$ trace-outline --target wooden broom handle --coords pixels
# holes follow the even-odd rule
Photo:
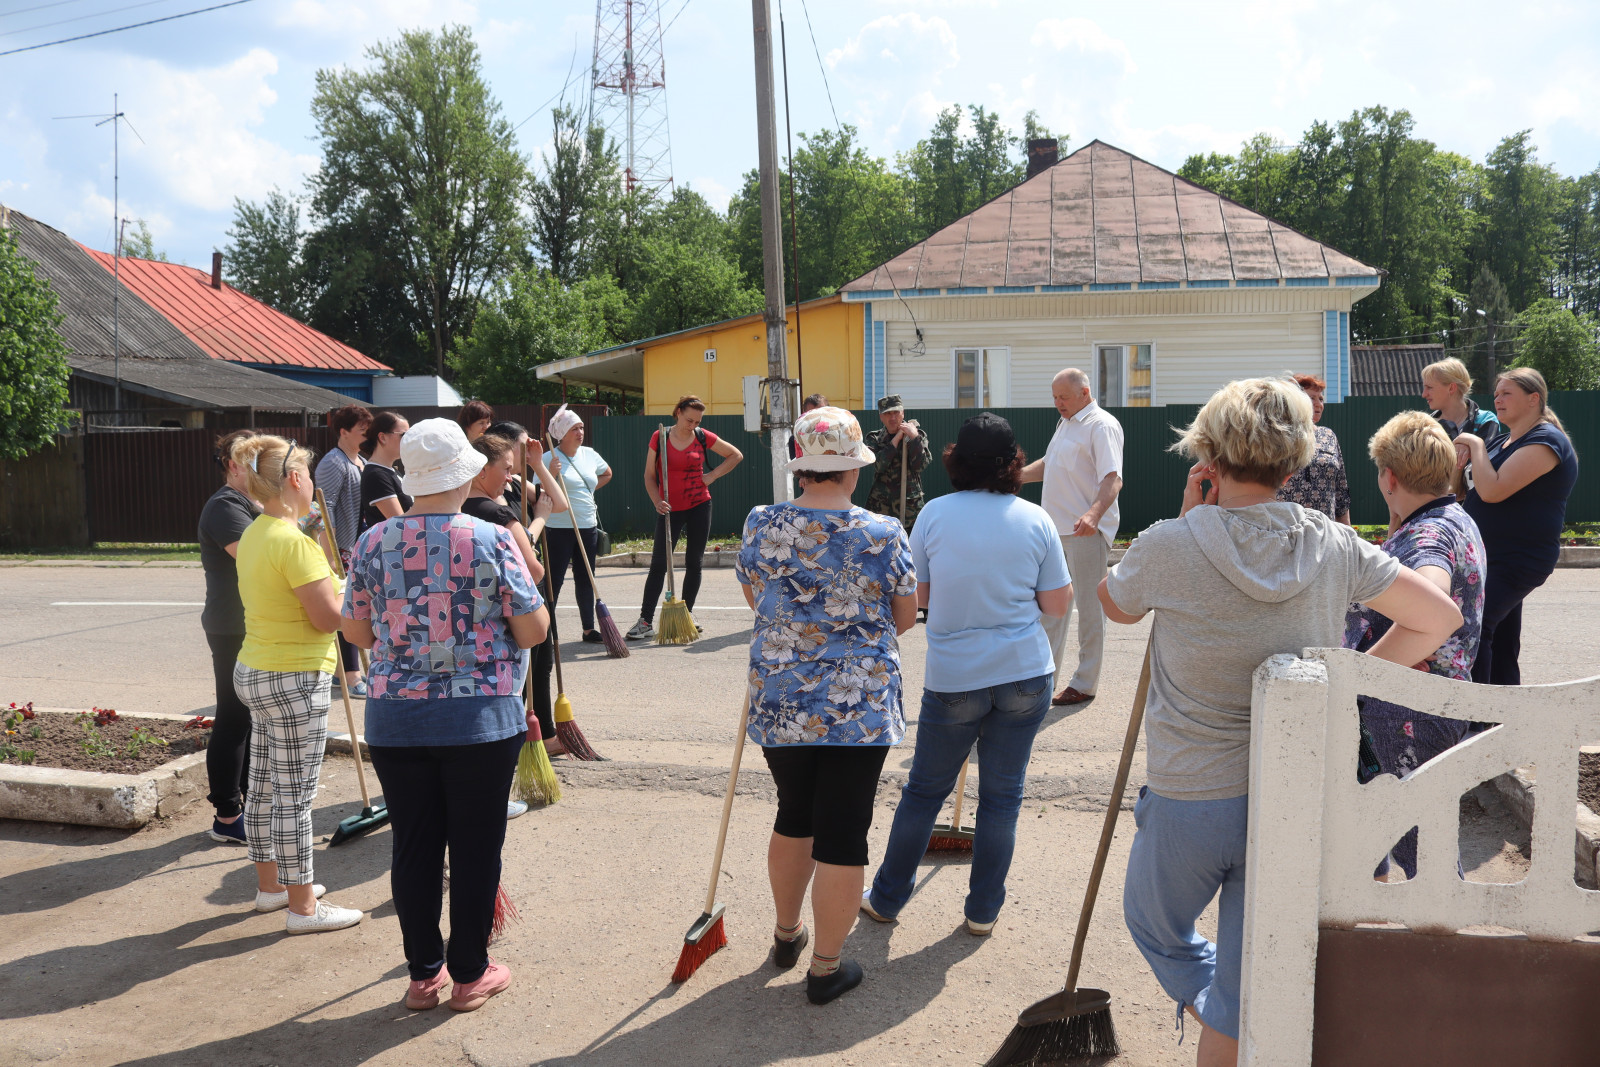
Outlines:
[[[1068,994],[1076,988],[1085,943],[1101,879],[1105,868],[1145,711],[1150,678],[1153,635],[1147,644],[1128,727],[1100,839],[1088,883],[1073,943],[1065,987]]]
[[[963,760],[960,772],[955,787],[955,798],[952,819],[952,829],[960,831],[965,785],[967,780],[971,754],[970,750]]]
[[[673,541],[670,529],[670,519],[671,505],[668,493],[667,450],[669,446],[669,429],[658,424],[658,442],[660,446],[659,454],[661,470],[660,489],[663,500],[668,504],[668,513],[660,517],[665,526],[664,537],[666,548],[666,578],[669,598],[676,599],[673,554]]]
[[[352,755],[356,764],[358,781],[364,809],[371,809],[370,796],[364,773],[360,751],[360,744],[354,722],[348,682],[341,677],[340,691],[352,748]],[[336,531],[333,518],[327,507],[323,490],[319,488],[315,490],[317,504],[322,514],[331,564],[335,574],[341,581],[346,577],[337,546]],[[336,666],[341,670],[344,666],[336,646]],[[364,676],[367,670],[364,653],[361,658]]]
[[[548,603],[550,619],[550,637],[552,644],[553,660],[557,681],[557,693],[564,693],[564,685],[559,640],[556,630],[555,607],[553,600]],[[547,592],[553,592],[553,581],[551,581],[549,565],[550,555],[546,533],[542,530],[540,536],[540,546],[544,555],[546,567],[545,584]]]
[[[901,465],[899,517],[903,526],[905,522],[906,512],[907,480],[907,470],[906,465],[908,440],[902,437],[901,450]]]
[[[703,912],[709,915],[714,907],[725,845],[746,736],[751,703],[747,684],[741,713],[739,727],[730,768],[729,780],[724,800],[720,826],[712,864],[709,884]]]
[[[520,448],[521,468],[519,472],[521,484],[520,500],[522,524],[526,535],[529,519],[529,498],[531,487],[528,482],[528,449],[525,441]],[[526,673],[524,688],[524,717],[533,709],[533,682],[532,653],[529,649],[529,667]],[[553,620],[554,605],[550,605],[550,612]]]

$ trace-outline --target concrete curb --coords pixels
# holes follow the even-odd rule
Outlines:
[[[0,764],[0,818],[126,829],[138,829],[157,817],[170,816],[207,793],[208,787],[204,749],[135,775],[21,765]],[[193,716],[124,712],[118,718],[187,722]],[[84,709],[39,708],[43,711],[74,712]]]
[[[1575,810],[1575,870],[1589,872],[1600,885],[1600,817],[1580,801]],[[1536,784],[1529,778],[1525,768],[1518,768],[1495,779],[1493,785],[1520,821],[1531,829],[1534,815]]]
[[[198,569],[203,565],[198,561],[170,560],[103,560],[76,558],[51,558],[32,560],[0,560],[0,568],[17,567],[28,567],[32,568],[53,567],[118,568],[127,569],[149,568],[154,569]]]

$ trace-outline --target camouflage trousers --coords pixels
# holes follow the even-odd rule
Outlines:
[[[865,506],[869,512],[899,519],[900,515],[900,499],[897,483],[891,493],[876,484],[869,493]],[[913,493],[908,485],[906,497],[904,527],[910,531],[924,503],[923,497],[920,491]]]

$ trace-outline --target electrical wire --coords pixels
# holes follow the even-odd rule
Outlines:
[[[81,2],[83,0],[52,0],[52,2],[36,5],[32,7],[21,8],[6,12],[0,13],[0,18],[5,18],[40,10],[44,10]]]
[[[660,34],[664,37],[666,33],[682,14],[692,0],[684,0],[684,2],[662,30]]]
[[[512,131],[514,133],[544,111],[549,104],[564,97],[575,76],[576,70],[577,44],[575,40],[573,57],[569,65],[569,74],[561,89],[549,98],[520,122],[513,126]]]
[[[0,37],[9,36],[70,23],[92,19],[129,10],[151,6],[161,3],[168,3],[172,0],[141,0],[141,2],[95,12],[87,14],[17,29],[0,32]]]
[[[133,29],[172,21],[200,14],[232,7],[252,2],[252,0],[229,0],[227,2],[164,17],[128,25],[4,51],[0,51],[0,57],[41,49],[67,43],[94,38]]]

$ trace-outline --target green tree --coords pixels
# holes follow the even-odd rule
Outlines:
[[[598,128],[582,129],[576,111],[563,106],[553,109],[552,152],[542,157],[544,174],[532,177],[529,190],[532,241],[537,254],[558,278],[569,283],[591,264],[585,261],[594,250],[590,246],[605,238],[607,217],[621,210],[618,155],[615,145],[606,143],[604,131]]]
[[[1559,235],[1556,219],[1561,205],[1559,176],[1552,169],[1539,163],[1530,131],[1525,130],[1502,140],[1486,159],[1481,211],[1483,222],[1476,260],[1492,269],[1504,286],[1513,308],[1523,309],[1550,292]]]
[[[68,401],[68,348],[57,331],[62,319],[54,292],[47,281],[37,275],[32,262],[21,253],[10,230],[0,225],[0,457],[16,460],[45,446],[70,420],[64,409]]]
[[[760,289],[750,286],[736,263],[720,252],[702,244],[686,243],[667,232],[646,238],[640,248],[640,269],[652,282],[637,294],[632,320],[632,336],[639,338],[659,335],[759,312],[764,302]]]
[[[135,225],[132,233],[125,233],[122,248],[122,255],[142,259],[163,262],[169,262],[166,252],[156,250],[151,232],[145,220],[141,218],[134,221]]]
[[[1600,387],[1600,347],[1597,343],[1597,324],[1593,318],[1578,316],[1554,298],[1543,298],[1518,314],[1512,325],[1516,328],[1516,357],[1514,367],[1533,367],[1541,373],[1551,390],[1588,390]]]
[[[1578,313],[1600,317],[1600,167],[1588,174],[1575,178],[1563,179],[1562,206],[1557,222],[1560,234],[1554,283],[1555,295]]]
[[[527,241],[519,208],[527,180],[526,159],[515,149],[512,129],[483,78],[479,53],[467,27],[447,27],[437,34],[415,30],[369,49],[370,70],[319,70],[311,109],[323,147],[323,164],[312,181],[314,211],[330,224],[346,226],[348,235],[383,239],[383,244],[367,243],[373,256],[395,265],[440,373],[456,339],[470,333],[473,315],[490,284],[517,264]]]
[[[1510,364],[1513,355],[1508,329],[1514,315],[1504,287],[1486,265],[1477,270],[1465,299],[1459,303],[1460,314],[1451,333],[1450,353],[1464,362],[1475,381],[1492,389],[1492,382],[1488,382],[1489,323],[1495,324],[1495,368],[1502,369]]]
[[[260,204],[235,197],[233,221],[227,232],[230,241],[223,249],[224,263],[231,284],[273,308],[303,320],[308,317],[310,304],[309,280],[302,254],[306,236],[301,227],[301,206],[299,200],[274,188]]]
[[[1177,172],[1178,176],[1209,191],[1234,199],[1233,171],[1236,161],[1234,157],[1213,152],[1206,154],[1193,154],[1187,157]]]
[[[472,334],[461,342],[451,360],[461,392],[495,403],[535,403],[554,400],[561,394],[560,384],[540,381],[535,374],[538,366],[611,346],[623,338],[627,314],[627,298],[608,275],[595,275],[566,286],[549,270],[518,270],[506,281],[504,294],[481,308]]]

